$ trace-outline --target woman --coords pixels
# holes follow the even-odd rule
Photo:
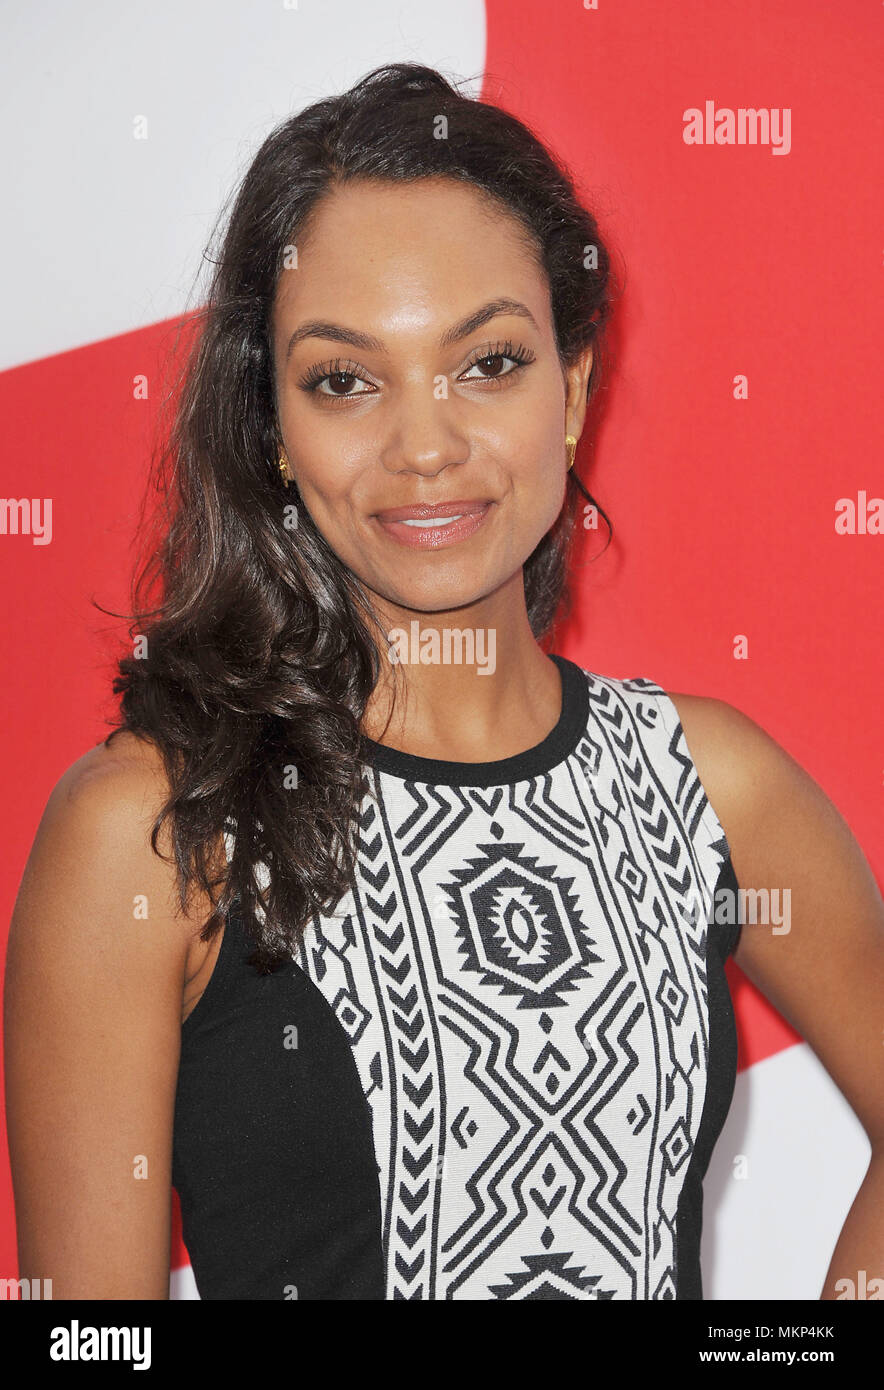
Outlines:
[[[608,251],[567,177],[530,132],[500,109],[466,99],[429,68],[396,64],[285,122],[261,146],[233,207],[171,435],[162,546],[140,582],[158,581],[157,606],[138,605],[133,655],[120,661],[120,728],[66,771],[50,797],[21,886],[8,953],[8,1098],[22,1275],[52,1276],[55,1297],[167,1297],[170,1182],[180,1194],[185,1239],[204,1299],[699,1299],[702,1179],[734,1089],[736,1035],[723,962],[730,953],[816,1049],[867,1128],[874,1157],[841,1234],[821,1296],[832,1298],[837,1278],[880,1263],[884,1182],[880,1027],[884,910],[872,873],[843,819],[808,775],[752,721],[723,701],[666,692],[650,678],[607,678],[541,649],[561,608],[570,539],[587,494],[573,465],[598,376],[612,294]],[[739,924],[738,888],[791,890],[791,922]]]

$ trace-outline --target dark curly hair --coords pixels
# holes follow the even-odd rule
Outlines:
[[[106,745],[124,728],[158,746],[171,791],[151,830],[154,853],[163,821],[169,816],[179,895],[184,911],[197,884],[215,906],[200,935],[208,942],[238,899],[258,970],[270,971],[295,951],[313,914],[333,910],[352,884],[361,802],[368,785],[361,749],[361,721],[380,672],[377,621],[362,587],[315,527],[295,488],[286,489],[277,464],[281,447],[268,323],[288,244],[295,243],[324,194],[353,179],[410,181],[443,175],[476,186],[520,223],[548,277],[558,353],[565,368],[591,343],[596,345],[586,398],[596,395],[602,371],[603,332],[612,302],[610,259],[593,217],[578,201],[572,179],[525,124],[498,107],[463,95],[434,68],[402,62],[376,68],[345,93],[316,103],[278,125],[265,139],[238,188],[206,296],[197,313],[179,322],[178,333],[195,328],[164,406],[172,414],[152,461],[156,540],[132,584],[131,643],[112,685],[121,705]],[[534,636],[545,640],[568,601],[566,578],[569,551],[583,497],[610,521],[571,469],[560,516],[523,565],[526,607]],[[225,831],[235,829],[229,865],[214,857]],[[285,508],[297,505],[297,545],[292,544]],[[431,135],[440,115],[447,117],[447,139]]]

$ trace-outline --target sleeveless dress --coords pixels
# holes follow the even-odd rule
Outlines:
[[[480,764],[424,759],[365,740],[366,783],[355,884],[330,915],[313,917],[298,954],[264,977],[246,963],[252,948],[234,908],[207,988],[183,1025],[175,1110],[172,1179],[180,1199],[183,1235],[201,1298],[342,1300],[701,1299],[702,1179],[733,1096],[737,1033],[724,964],[739,940],[739,913],[720,911],[722,895],[735,905],[739,892],[725,835],[700,782],[673,702],[653,680],[604,677],[554,655],[562,680],[562,715],[543,742],[513,757]]]

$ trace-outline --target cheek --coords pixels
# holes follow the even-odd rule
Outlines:
[[[332,521],[344,519],[345,513],[358,497],[365,466],[358,458],[342,458],[340,437],[323,450],[321,440],[315,440],[313,447],[306,454],[303,450],[298,457],[291,461],[292,472],[304,503],[314,516]]]
[[[519,402],[519,410],[511,412],[506,424],[506,432],[498,438],[500,457],[506,460],[509,471],[522,487],[533,492],[542,492],[544,487],[555,486],[554,481],[567,463],[567,453],[565,443],[564,408],[553,389],[544,387]]]
[[[512,478],[515,500],[524,522],[542,535],[553,523],[560,511],[565,497],[567,460],[563,432],[561,448],[551,441],[551,432],[547,432],[542,438],[524,446],[518,465],[513,467]]]

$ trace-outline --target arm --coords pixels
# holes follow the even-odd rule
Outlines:
[[[5,994],[5,1040],[8,1136],[14,1187],[21,1277],[51,1278],[54,1299],[166,1299],[169,1285],[171,1143],[188,938],[177,912],[172,868],[152,853],[149,829],[166,793],[156,752],[126,733],[107,748],[100,744],[67,770],[49,797],[23,876],[10,929]]]
[[[884,986],[884,902],[867,860],[844,819],[811,776],[751,719],[723,701],[673,694],[688,746],[706,791],[731,847],[733,865],[740,888],[791,889],[791,931],[778,936],[762,924],[745,923],[735,955],[738,965],[813,1049],[855,1112],[871,1143],[871,1163],[845,1222],[822,1289],[821,1299],[838,1298],[837,1281],[856,1278],[865,1269],[869,1281],[884,1277]]]

